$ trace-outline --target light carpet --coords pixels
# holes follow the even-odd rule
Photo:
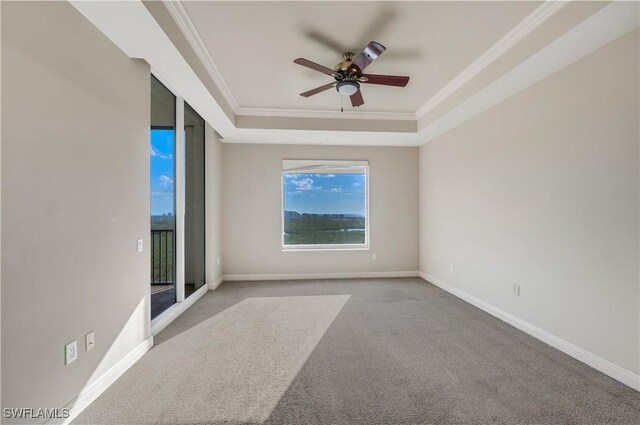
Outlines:
[[[79,424],[497,424],[640,424],[640,393],[630,388],[418,278],[268,282],[230,282],[207,294],[155,338],[156,346],[73,422]]]

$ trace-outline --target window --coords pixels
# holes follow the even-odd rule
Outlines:
[[[282,166],[282,249],[368,249],[369,241],[368,208],[368,161],[334,161],[284,160]]]
[[[165,86],[152,76],[151,81],[151,107],[150,154],[151,222],[150,249],[151,271],[150,275],[151,293],[151,319],[155,318],[167,309],[176,303],[176,233],[176,195],[174,182],[176,169],[175,164],[176,148],[175,133],[175,107],[176,97]]]
[[[160,319],[161,315],[198,291],[201,295],[206,287],[205,251],[206,247],[205,220],[205,120],[181,98],[176,96],[152,74],[151,81],[150,175],[151,215],[150,255],[151,263],[150,279],[152,328]]]

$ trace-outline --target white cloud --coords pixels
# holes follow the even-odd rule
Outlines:
[[[151,146],[151,157],[157,157],[161,159],[172,159],[172,155],[163,153],[158,150],[153,146]]]
[[[342,188],[338,187],[332,187],[331,189],[330,187],[330,192],[341,192],[342,190]]]
[[[315,177],[319,177],[332,178],[336,176],[333,174],[314,174]]]
[[[306,179],[296,180],[291,180],[291,183],[295,185],[296,186],[296,190],[301,191],[313,190],[314,188],[313,184],[313,180],[309,178],[304,178]]]
[[[157,192],[151,192],[151,196],[155,198],[164,198],[168,199],[173,197],[173,193],[171,192],[159,192],[155,191]]]
[[[172,187],[173,185],[173,181],[170,177],[163,175],[162,175],[158,177],[158,181],[159,180],[161,185],[165,187]]]

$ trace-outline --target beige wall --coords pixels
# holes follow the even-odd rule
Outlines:
[[[639,116],[638,94],[639,32],[635,30],[420,148],[420,225],[421,229],[420,260],[421,271],[461,290],[636,374],[639,370],[640,347],[639,272]],[[521,284],[521,297],[512,296],[513,283]]]
[[[206,198],[205,202],[206,224],[206,282],[212,285],[217,283],[222,276],[222,263],[218,264],[218,258],[222,259],[222,144],[219,139],[219,136],[208,123],[206,124],[205,133],[206,140],[205,151],[206,158],[205,163],[205,176],[206,180],[205,184]]]
[[[411,271],[418,269],[418,148],[310,146],[223,144],[223,258],[225,275],[249,274],[332,273]],[[282,159],[319,159],[368,160],[370,164],[370,251],[281,252],[281,163]],[[372,261],[372,253],[377,253],[377,261]]]
[[[2,407],[63,407],[92,379],[104,372],[149,336],[149,254],[136,252],[136,239],[141,238],[149,246],[149,133],[150,71],[146,63],[128,58],[66,2],[3,2],[2,7],[2,322]],[[64,345],[73,340],[78,340],[79,358],[69,366],[64,366]],[[84,351],[84,334],[95,330],[96,346],[91,352]]]

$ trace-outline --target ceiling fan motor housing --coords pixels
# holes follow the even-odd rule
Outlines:
[[[347,52],[343,54],[343,61],[339,63],[334,67],[334,71],[335,71],[345,76],[347,75],[353,64],[353,60],[355,59],[355,54],[351,52]]]

